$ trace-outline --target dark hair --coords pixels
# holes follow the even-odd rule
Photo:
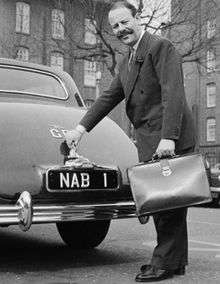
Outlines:
[[[124,7],[130,10],[133,17],[137,14],[138,10],[137,9],[134,5],[130,3],[126,0],[117,0],[113,2],[110,6],[109,12],[110,11],[116,9],[120,7]]]

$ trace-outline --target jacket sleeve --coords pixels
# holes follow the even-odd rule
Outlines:
[[[112,109],[124,99],[124,93],[118,73],[113,80],[110,86],[110,88],[101,95],[90,108],[85,115],[81,120],[79,123],[85,127],[87,132],[88,132],[94,128]]]
[[[172,44],[168,40],[164,39],[157,42],[157,43],[152,50],[152,57],[153,63],[161,88],[161,97],[163,109],[163,116],[161,137],[167,139],[178,140],[180,135],[183,113],[186,101],[185,96],[184,90],[183,75],[181,57],[177,52]]]

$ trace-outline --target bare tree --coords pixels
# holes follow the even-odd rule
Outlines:
[[[209,24],[212,29],[215,24],[215,19],[219,10],[219,4],[214,0],[172,0],[169,6],[167,0],[129,0],[135,3],[142,18],[142,25],[152,33],[161,33],[169,38],[176,45],[182,56],[184,62],[194,62],[205,65],[206,61],[204,57],[204,51],[211,47],[217,38],[218,32],[207,37],[207,28]],[[114,76],[117,64],[117,55],[123,54],[125,50],[122,46],[118,45],[115,40],[110,28],[107,24],[107,14],[109,1],[87,0],[78,0],[86,16],[90,19],[93,30],[97,37],[97,43],[93,45],[85,45],[83,38],[76,40],[71,39],[71,48],[73,57],[81,59],[92,59],[102,61],[113,76]],[[69,29],[68,36],[71,38],[71,32],[75,27],[68,23]],[[68,5],[73,5],[68,10],[74,9],[75,1],[68,0]],[[73,20],[70,24],[76,24]]]
[[[216,18],[219,12],[219,7],[216,1],[212,0],[196,0],[192,1],[186,0],[179,1],[173,1],[172,10],[172,16],[169,22],[164,26],[164,30],[173,43],[175,44],[182,56],[184,62],[195,62],[200,64],[206,66],[206,60],[205,53],[208,49],[212,48],[214,43],[218,41],[219,34],[216,29]]]
[[[64,24],[65,34],[66,38],[69,43],[68,46],[63,46],[62,42],[56,41],[57,46],[61,49],[64,49],[66,54],[72,59],[82,59],[100,61],[105,64],[110,73],[114,76],[117,63],[117,55],[123,53],[124,48],[119,46],[112,33],[107,23],[108,6],[110,1],[92,0],[66,0],[64,4],[57,0],[53,0],[51,4],[55,7],[59,7],[63,8],[63,5],[68,14],[65,18],[67,19]],[[89,20],[89,32],[94,34],[96,37],[96,42],[91,44],[85,42],[84,34],[85,32],[84,20],[85,18]],[[75,14],[76,6],[82,11],[79,15]]]
[[[168,5],[170,1],[164,0],[128,0],[135,4],[142,19],[142,25],[152,33],[160,33],[171,39],[181,53],[184,62],[197,62],[195,63],[206,65],[206,57],[204,57],[205,51],[213,46],[217,39],[218,34],[217,30],[211,36],[207,36],[207,27],[214,27],[216,17],[219,12],[219,1],[211,0],[170,0],[172,5]],[[46,50],[49,45],[55,45],[67,56],[70,61],[80,59],[99,61],[106,66],[113,77],[116,71],[118,59],[120,55],[124,54],[127,48],[119,44],[112,33],[111,29],[108,24],[108,6],[114,0],[47,0],[48,4],[55,8],[59,8],[65,10],[65,22],[60,19],[65,31],[65,41],[55,40],[52,42],[45,37],[35,38],[36,44],[45,46],[45,59],[42,63],[46,63]],[[85,43],[84,34],[84,18],[90,19],[91,28],[90,32],[95,34],[97,41],[92,44]],[[6,41],[0,39],[1,47],[9,52],[14,56],[15,51],[10,49]],[[50,20],[45,13],[45,28],[50,25]],[[81,13],[76,14],[76,6],[80,9]]]

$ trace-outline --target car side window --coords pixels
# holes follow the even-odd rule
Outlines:
[[[33,70],[23,69],[25,68],[0,67],[0,91],[11,93],[16,93],[29,94],[33,95],[40,96],[52,97],[60,99],[67,99],[68,95],[67,91],[64,85],[61,80],[57,77],[49,73],[44,72],[40,72]]]

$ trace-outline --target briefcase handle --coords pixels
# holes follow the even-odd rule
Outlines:
[[[137,166],[141,166],[147,164],[155,163],[161,161],[161,160],[163,161],[172,159],[176,158],[180,158],[186,156],[197,155],[201,155],[200,153],[194,152],[193,153],[189,153],[181,154],[182,155],[178,154],[177,156],[177,154],[170,156],[164,156],[160,158],[156,155],[152,155],[152,158],[150,160],[146,160],[138,163],[139,164],[134,165],[133,167]]]
[[[157,153],[155,153],[152,155],[151,162],[157,162],[162,159],[170,159],[179,157],[180,155],[173,154],[160,157],[159,157]]]

